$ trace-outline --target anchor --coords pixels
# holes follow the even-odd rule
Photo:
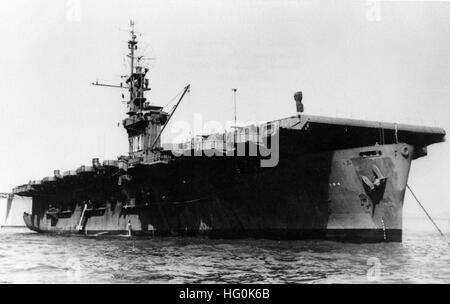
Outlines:
[[[372,216],[374,215],[375,205],[379,204],[384,195],[386,185],[387,177],[384,176],[379,168],[375,165],[372,166],[372,171],[375,177],[376,178],[372,181],[366,176],[360,176],[363,182],[364,188],[367,194],[373,202],[373,207]]]

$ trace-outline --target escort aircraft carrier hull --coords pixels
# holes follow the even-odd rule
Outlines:
[[[411,160],[401,155],[400,150],[406,146],[411,152],[413,147],[403,144],[341,150],[314,155],[306,155],[300,158],[291,157],[281,160],[277,168],[259,168],[258,163],[250,159],[203,159],[183,160],[183,164],[159,165],[160,168],[143,168],[133,174],[143,181],[135,186],[152,193],[164,193],[169,190],[164,184],[168,181],[161,177],[162,170],[175,173],[179,170],[193,173],[176,176],[173,182],[179,189],[171,189],[171,193],[179,193],[184,199],[180,201],[161,200],[157,201],[152,199],[137,201],[134,206],[119,197],[107,199],[116,195],[130,196],[130,189],[115,188],[116,181],[105,186],[100,175],[90,180],[83,176],[72,188],[74,194],[82,184],[83,191],[66,198],[75,201],[73,213],[50,215],[41,207],[62,198],[64,192],[40,197],[38,193],[33,199],[37,207],[32,214],[24,214],[25,224],[32,230],[40,232],[97,234],[106,232],[112,234],[126,234],[127,224],[130,220],[134,235],[145,234],[155,236],[188,236],[207,235],[214,238],[239,238],[248,237],[282,239],[299,239],[316,238],[358,241],[401,241],[403,199]],[[383,197],[376,197],[377,193],[372,195],[361,180],[361,176],[375,177],[373,171],[375,165],[386,177],[385,189],[373,190],[384,192]],[[83,204],[88,196],[103,203],[101,208],[92,208],[86,216],[81,228],[77,228],[83,211]],[[367,151],[379,151],[381,156],[364,158],[359,155]],[[158,175],[161,183],[153,182]],[[97,183],[103,184],[102,190]]]
[[[213,238],[331,239],[365,242],[402,241],[402,208],[411,161],[426,155],[426,146],[444,141],[445,131],[438,128],[305,115],[301,91],[294,94],[298,115],[258,125],[239,126],[235,123],[233,132],[206,135],[200,134],[189,142],[174,145],[168,149],[161,144],[161,135],[183,98],[191,90],[188,84],[176,97],[181,96],[170,111],[149,102],[145,94],[151,90],[147,76],[149,70],[138,51],[137,35],[132,21],[128,45],[131,74],[121,77],[125,81],[118,85],[95,82],[93,85],[128,91],[127,110],[123,123],[128,136],[129,153],[114,160],[100,161],[95,157],[90,165],[62,173],[55,169],[54,175],[14,188],[13,195],[32,197],[32,213],[24,213],[24,221],[30,229],[39,232],[62,233],[168,236],[189,236],[206,235]]]
[[[127,226],[130,222],[133,235],[166,236],[206,236],[217,238],[322,239],[362,242],[402,241],[402,212],[404,196],[412,160],[426,154],[425,145],[443,140],[444,132],[439,129],[410,129],[405,125],[400,131],[392,125],[383,126],[384,141],[397,141],[399,135],[411,143],[399,142],[379,145],[376,141],[378,129],[367,123],[363,127],[348,120],[333,122],[326,118],[299,116],[279,121],[279,134],[280,152],[278,165],[266,168],[260,166],[261,157],[224,156],[181,156],[146,164],[138,164],[124,169],[119,165],[109,161],[98,167],[82,167],[75,171],[66,172],[63,177],[45,181],[30,187],[16,189],[16,194],[33,196],[33,210],[31,214],[24,213],[24,221],[30,229],[39,232],[97,234],[127,234]],[[323,142],[328,147],[346,146],[347,148],[324,151]],[[357,147],[367,141],[373,141],[374,145]],[[59,206],[55,212],[49,212],[55,205]],[[326,143],[333,138],[335,144]],[[354,139],[354,134],[364,135]],[[322,134],[319,138],[315,132]]]

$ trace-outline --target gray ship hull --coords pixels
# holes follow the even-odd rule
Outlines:
[[[197,236],[204,235],[214,238],[241,238],[246,237],[280,239],[323,239],[362,242],[402,241],[402,207],[414,146],[402,143],[336,150],[328,152],[298,155],[282,154],[278,166],[271,168],[261,168],[257,159],[237,157],[194,157],[152,167],[144,167],[131,172],[133,182],[119,187],[116,179],[110,180],[95,176],[60,187],[63,191],[41,193],[33,196],[33,214],[24,213],[24,220],[29,229],[40,232],[96,234],[127,234],[127,223],[131,223],[132,235],[169,236]],[[54,214],[48,213],[49,205],[59,200],[67,207],[74,209]],[[88,197],[99,204],[87,208],[85,202]]]

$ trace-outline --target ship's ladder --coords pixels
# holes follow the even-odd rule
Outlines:
[[[77,226],[77,230],[79,231],[83,230],[83,222],[86,210],[87,210],[87,204],[84,204],[83,210],[80,218],[79,224]]]

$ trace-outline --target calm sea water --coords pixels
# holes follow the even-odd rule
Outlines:
[[[141,238],[65,236],[53,236],[34,233],[27,230],[3,229],[0,233],[0,283],[217,283],[410,283],[450,283],[450,244],[435,232],[422,233],[418,232],[404,233],[404,243],[353,244],[325,241],[306,241],[236,240],[230,241],[195,238]]]

